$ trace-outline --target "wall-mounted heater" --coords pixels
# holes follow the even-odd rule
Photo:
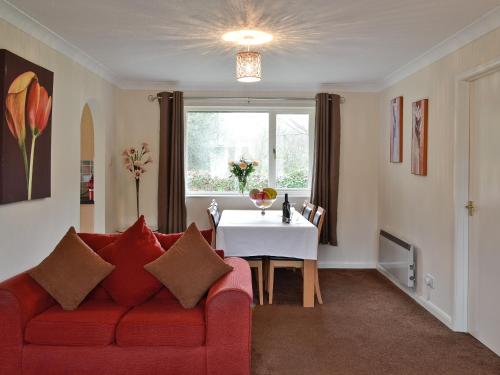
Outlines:
[[[415,253],[413,245],[412,245],[389,233],[381,229],[379,239],[379,249],[378,266],[381,271],[406,288],[414,288],[415,284]]]

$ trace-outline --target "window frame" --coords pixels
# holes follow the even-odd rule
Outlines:
[[[184,138],[186,141],[184,145],[184,160],[185,168],[184,173],[186,176],[187,166],[188,149],[187,136],[187,117],[189,112],[233,112],[269,113],[268,137],[269,141],[269,177],[269,187],[275,188],[279,194],[287,193],[291,196],[309,196],[311,192],[314,151],[315,137],[315,107],[311,106],[238,106],[218,105],[202,106],[186,105],[184,108]],[[308,183],[309,187],[304,189],[290,188],[276,188],[276,158],[275,154],[276,146],[276,119],[279,114],[309,114],[309,170]],[[185,177],[185,185],[186,197],[223,196],[241,196],[241,193],[237,192],[195,191],[189,191],[187,184],[187,180]]]

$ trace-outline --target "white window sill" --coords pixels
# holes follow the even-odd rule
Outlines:
[[[235,198],[233,199],[240,198],[248,198],[248,193],[243,194],[236,192],[186,192],[186,198],[207,198],[216,197]],[[289,195],[289,197],[310,197],[312,190],[278,190],[278,197],[282,197],[285,193]]]

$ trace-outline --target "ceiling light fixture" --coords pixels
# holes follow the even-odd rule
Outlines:
[[[243,51],[236,54],[236,77],[239,82],[249,83],[253,82],[257,82],[261,80],[261,72],[262,74],[261,65],[262,57],[259,52],[251,51]]]
[[[247,46],[247,51],[241,51],[236,54],[236,75],[237,81],[247,83],[260,81],[262,72],[262,57],[261,53],[254,51],[250,51],[250,46],[258,45],[270,42],[274,37],[270,34],[262,31],[251,29],[242,29],[244,30],[233,31],[223,34],[222,39],[225,41]]]
[[[247,46],[264,44],[272,41],[273,37],[271,34],[261,31],[253,29],[244,29],[240,30],[227,32],[221,36],[224,41],[236,43],[240,45],[245,45]]]

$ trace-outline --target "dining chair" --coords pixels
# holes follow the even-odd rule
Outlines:
[[[314,213],[316,207],[312,203],[306,202],[304,202],[304,204],[303,209],[301,214],[309,221],[311,221],[311,219]]]
[[[268,288],[269,304],[272,304],[273,300],[274,276],[274,270],[277,268],[290,268],[301,269],[303,272],[304,264],[303,259],[280,257],[271,257],[269,261],[268,282]],[[323,208],[318,206],[315,212],[309,216],[310,221],[318,228],[318,242],[319,243],[320,234],[323,226],[326,212]],[[314,289],[319,304],[323,304],[323,301],[319,283],[319,275],[317,265],[317,261],[316,263]]]
[[[257,272],[257,280],[259,291],[259,304],[262,305],[264,304],[264,279],[263,275],[264,271],[263,267],[264,261],[263,257],[256,256],[254,257],[243,257],[243,259],[247,260],[248,263],[251,269],[255,269]]]
[[[263,289],[264,282],[263,271],[263,258],[258,256],[254,257],[243,257],[247,261],[251,269],[255,269],[257,272],[257,280],[259,291],[259,301],[260,305],[263,305],[264,292]],[[215,250],[216,246],[216,239],[217,229],[221,216],[218,204],[213,198],[207,210],[207,212],[209,219],[210,226],[212,230],[212,241],[211,245]]]
[[[318,206],[312,218],[311,222],[317,227],[318,237],[318,245],[319,243],[322,229],[326,215],[326,210],[319,206]],[[317,265],[316,261],[315,282],[315,291],[319,304],[323,304],[322,296],[320,288],[319,279],[319,274]]]

